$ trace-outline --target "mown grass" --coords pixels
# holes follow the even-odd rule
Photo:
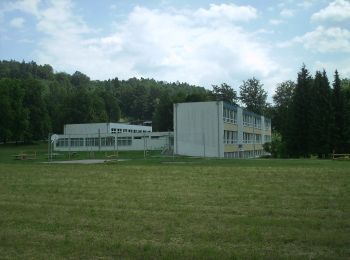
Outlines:
[[[98,165],[66,165],[44,164],[37,161],[17,161],[6,158],[17,148],[0,148],[0,259],[92,258],[120,258],[124,259],[187,258],[202,259],[239,258],[267,259],[282,258],[321,259],[345,259],[350,257],[350,163],[321,160],[218,160],[183,158],[168,158],[150,157],[144,160],[142,154],[130,153],[135,158],[129,161]]]

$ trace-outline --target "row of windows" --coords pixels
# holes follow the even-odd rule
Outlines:
[[[257,117],[252,115],[243,113],[243,125],[246,126],[253,127],[253,126],[258,129],[260,129],[262,128],[261,121],[261,117]]]
[[[112,134],[121,133],[143,133],[150,132],[152,131],[143,130],[139,130],[125,129],[115,128],[111,128],[111,132]]]
[[[114,146],[115,142],[115,138],[113,137],[105,137],[97,138],[92,138],[80,138],[59,138],[57,141],[56,146],[59,147],[69,147],[97,146]],[[118,137],[117,141],[117,145],[120,146],[131,146],[132,144],[132,137]]]
[[[223,110],[223,118],[224,122],[228,123],[237,124],[237,112],[236,110],[232,110],[225,108]]]
[[[224,144],[236,144],[238,141],[238,132],[236,131],[228,131],[224,130]]]
[[[250,150],[248,151],[243,151],[229,152],[225,152],[224,155],[225,158],[251,158],[258,157],[264,155],[264,151],[262,150]]]
[[[261,134],[256,134],[243,132],[243,143],[249,144],[256,143],[262,143],[262,138]]]

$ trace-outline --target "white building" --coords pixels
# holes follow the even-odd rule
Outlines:
[[[264,155],[263,144],[271,141],[271,120],[262,116],[248,111],[238,106],[219,101],[212,102],[179,103],[174,104],[174,153],[180,155],[227,158],[252,158]]]
[[[162,150],[169,147],[171,145],[173,134],[172,132],[152,132],[152,126],[133,125],[117,123],[93,123],[89,124],[68,124],[64,126],[64,135],[56,135],[53,145],[55,151],[117,151],[128,150]]]
[[[136,125],[132,125],[120,123],[87,123],[85,124],[68,124],[64,125],[64,134],[66,135],[79,134],[88,134],[107,133],[111,134],[120,133],[139,133],[152,132],[152,127],[150,126]]]

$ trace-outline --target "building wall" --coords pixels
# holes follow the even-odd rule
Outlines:
[[[109,133],[115,133],[111,130],[115,129],[116,130],[120,129],[122,133],[130,132],[152,132],[152,127],[150,126],[135,125],[131,125],[119,123],[88,123],[86,124],[66,124],[64,127],[64,134],[93,134],[102,133],[100,134]]]
[[[174,104],[174,150],[175,154],[194,156],[213,157],[223,157],[223,122],[222,118],[223,108],[223,102],[218,102],[206,102],[182,103]]]
[[[54,150],[57,151],[113,151],[117,150],[121,151],[126,150],[161,150],[172,146],[173,134],[172,132],[154,132],[150,133],[144,133],[122,134],[85,134],[63,135],[57,135],[58,139],[54,143]]]
[[[220,102],[199,102],[195,103],[180,103],[174,105],[174,124],[175,154],[194,156],[237,158],[249,158],[258,157],[264,154],[263,145],[267,140],[271,138],[271,123],[269,119],[266,119],[269,124],[267,128],[265,125],[265,119],[263,116],[247,111],[239,106]]]

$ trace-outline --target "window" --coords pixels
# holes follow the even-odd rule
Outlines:
[[[243,116],[243,125],[246,126],[252,126],[253,124],[253,117],[250,115],[246,113],[244,113]]]
[[[253,138],[254,138],[252,133],[249,133],[243,132],[243,143],[249,144],[253,143]]]
[[[115,141],[114,138],[115,137],[110,136],[108,137],[102,137],[101,140],[101,146],[114,146]]]
[[[128,130],[127,129],[123,129],[123,133],[127,133]]]
[[[224,122],[228,123],[237,124],[237,111],[235,110],[230,110],[226,108],[224,108],[223,111],[223,118]]]
[[[73,147],[77,147],[84,146],[84,138],[71,138],[70,141],[70,145]]]
[[[131,146],[132,142],[132,137],[118,137],[118,138],[117,142],[118,146]]]
[[[224,130],[224,144],[236,144],[238,141],[238,132],[236,131],[228,131]]]
[[[117,131],[117,133],[122,133],[122,129],[118,128]]]
[[[262,143],[262,139],[261,134],[255,134],[255,142],[259,144]]]
[[[57,141],[57,142],[56,146],[59,147],[68,147],[68,138],[59,138]]]
[[[116,132],[116,128],[112,128],[111,131],[112,134],[115,134]]]
[[[99,138],[86,138],[86,146],[99,146]]]
[[[258,129],[261,129],[261,118],[259,117],[254,117],[254,127]]]

